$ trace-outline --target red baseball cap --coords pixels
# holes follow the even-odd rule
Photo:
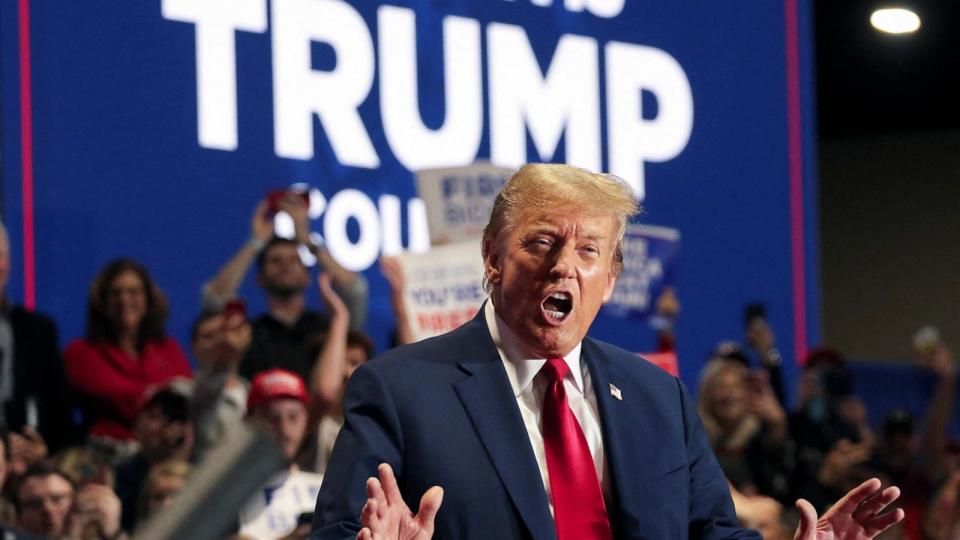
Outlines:
[[[307,405],[309,400],[308,394],[303,379],[297,374],[291,371],[279,368],[275,368],[259,373],[253,378],[247,401],[247,412],[251,411],[257,406],[276,399],[283,398],[296,399]]]

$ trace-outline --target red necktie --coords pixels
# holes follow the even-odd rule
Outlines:
[[[542,410],[542,427],[558,540],[610,540],[612,535],[599,482],[591,453],[579,422],[569,407],[563,382],[570,369],[562,358],[549,358],[541,371],[546,376],[548,383]]]

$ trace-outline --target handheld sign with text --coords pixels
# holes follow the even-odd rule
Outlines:
[[[656,300],[665,288],[674,284],[678,254],[680,245],[680,233],[676,229],[645,225],[629,225],[623,241],[623,270],[618,279],[612,298],[603,308],[606,313],[621,317],[647,318],[654,313]]]
[[[414,336],[418,340],[441,334],[456,328],[474,317],[487,295],[482,286],[483,268],[479,243],[477,239],[435,247],[425,253],[404,253],[398,256],[406,279],[405,304]]]
[[[467,166],[419,170],[416,175],[417,190],[427,209],[427,220],[432,245],[438,245],[481,237],[484,228],[489,218],[493,203],[495,198],[514,171],[510,168],[500,167],[488,163],[480,162]]]

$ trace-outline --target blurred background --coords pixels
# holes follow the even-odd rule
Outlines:
[[[960,325],[960,280],[956,279],[960,253],[953,240],[960,231],[959,147],[960,109],[955,101],[960,84],[956,3],[943,1],[904,2],[922,19],[922,27],[915,33],[896,35],[876,31],[869,23],[870,15],[880,3],[854,0],[842,2],[815,2],[819,160],[824,339],[860,359],[901,360],[910,357],[910,342],[901,338],[926,322],[935,323],[955,342]]]

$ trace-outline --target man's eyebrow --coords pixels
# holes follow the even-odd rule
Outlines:
[[[548,224],[536,224],[527,231],[526,236],[534,235],[539,234],[556,234],[557,228]]]
[[[581,239],[591,242],[600,242],[604,241],[609,238],[608,234],[601,232],[596,232],[592,233],[588,232],[581,236]]]

